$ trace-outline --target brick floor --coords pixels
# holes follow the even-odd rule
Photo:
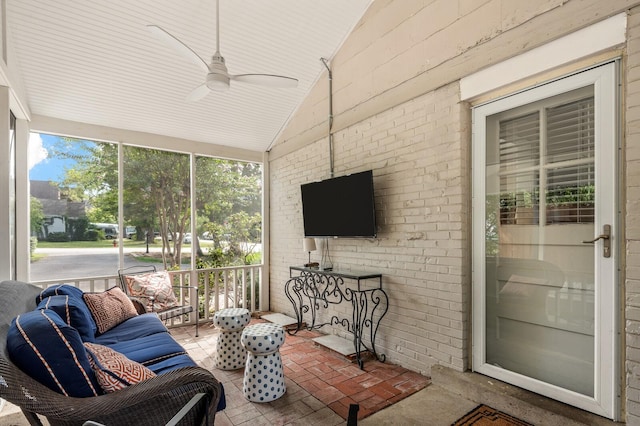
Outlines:
[[[284,396],[270,403],[253,403],[246,401],[242,393],[243,369],[232,371],[217,370],[214,366],[214,356],[218,331],[212,324],[201,324],[199,337],[195,337],[195,327],[183,327],[171,329],[171,333],[200,365],[211,370],[224,386],[227,399],[227,408],[216,415],[216,425],[346,425],[350,404],[359,404],[358,419],[362,419],[411,395],[429,384],[429,378],[397,366],[373,360],[364,361],[364,371],[345,357],[316,344],[311,339],[322,333],[302,331],[295,335],[287,335],[280,352],[282,357],[287,391]]]

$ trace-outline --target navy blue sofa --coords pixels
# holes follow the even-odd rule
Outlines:
[[[150,425],[165,424],[190,401],[197,401],[179,424],[193,425],[214,423],[216,409],[224,409],[224,392],[221,385],[209,371],[198,366],[175,340],[155,313],[139,313],[100,333],[97,329],[92,313],[83,302],[81,290],[71,286],[55,286],[45,290],[18,281],[2,281],[0,288],[0,396],[20,407],[31,424],[41,424],[37,414],[46,417],[50,425],[79,425],[89,420],[108,425]],[[90,351],[86,351],[85,342],[108,347],[151,370],[156,376],[133,384],[127,383],[122,389],[107,393],[102,389],[88,360]]]

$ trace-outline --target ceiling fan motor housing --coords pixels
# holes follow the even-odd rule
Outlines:
[[[212,57],[212,61],[209,67],[209,72],[206,78],[206,84],[209,89],[219,91],[229,90],[230,80],[224,59],[218,52]]]

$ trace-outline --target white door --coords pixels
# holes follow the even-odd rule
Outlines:
[[[473,370],[610,418],[620,416],[616,398],[617,372],[616,320],[618,289],[616,269],[617,251],[617,120],[616,63],[610,63],[474,108],[473,113],[473,325]]]

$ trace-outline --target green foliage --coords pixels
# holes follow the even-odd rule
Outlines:
[[[256,257],[252,253],[261,236],[262,170],[261,164],[225,160],[197,155],[195,159],[197,224],[192,246],[204,263],[222,266],[254,262]],[[124,223],[135,226],[138,240],[144,240],[144,235],[159,231],[162,245],[163,263],[166,269],[179,266],[183,241],[180,237],[191,230],[191,157],[186,154],[128,146],[124,146],[122,169],[124,180],[122,199]],[[74,166],[66,170],[60,188],[64,196],[73,201],[83,201],[91,207],[87,212],[87,220],[91,222],[118,223],[118,145],[114,144],[66,138],[61,138],[50,153],[52,157],[75,160]],[[202,253],[197,236],[207,231],[215,236],[214,253]],[[105,236],[95,231],[81,231],[81,224],[74,223],[71,228],[73,239],[100,239]],[[121,223],[120,228],[124,233],[125,225]]]
[[[32,257],[37,248],[38,241],[37,237],[33,236],[31,237],[30,238],[30,254]]]
[[[260,264],[262,261],[262,253],[249,253],[249,254],[245,256],[245,264],[247,265],[251,265]]]
[[[500,210],[511,210],[517,207],[532,207],[539,204],[540,195],[538,187],[532,191],[502,192],[500,195]]]
[[[547,193],[546,201],[548,205],[553,206],[593,203],[595,202],[595,185],[584,185],[578,187],[574,186],[568,187],[562,187],[550,189]]]
[[[100,241],[105,239],[104,232],[100,230],[94,229],[89,229],[85,232],[83,240],[86,241]]]
[[[150,149],[131,147],[126,147],[124,153],[125,157],[124,168],[125,181],[123,198],[125,205],[124,215],[127,222],[145,226],[151,233],[156,226],[159,231],[163,246],[163,262],[166,268],[180,266],[182,241],[179,237],[189,231],[190,207],[191,202],[190,159],[188,155]]]
[[[224,253],[225,261],[228,263],[219,266],[236,265],[245,265],[255,263],[255,248],[261,241],[261,232],[262,218],[260,214],[256,213],[251,216],[246,212],[242,211],[231,214],[223,224],[209,223],[206,226],[207,231],[213,236],[214,246],[213,253]]]
[[[89,238],[87,234],[89,230],[90,224],[89,220],[85,217],[75,219],[69,218],[67,220],[67,231],[72,241],[96,241],[95,236],[93,238]]]
[[[196,262],[196,269],[202,269],[217,268],[230,265],[233,260],[233,255],[227,251],[226,251],[221,248],[210,248],[206,254],[197,257]]]
[[[88,214],[88,219],[93,222],[102,222],[113,223],[118,216],[117,194],[118,178],[118,145],[109,143],[89,141],[69,138],[61,138],[54,146],[50,152],[51,157],[75,160],[74,167],[65,170],[65,176],[60,185],[61,190],[65,197],[73,201],[86,201],[88,205],[92,206]]]
[[[33,233],[37,232],[41,229],[43,225],[45,220],[42,203],[35,197],[31,196],[30,199],[30,228]]]
[[[53,232],[55,233],[50,233],[47,237],[47,241],[52,242],[66,242],[71,241],[69,237],[66,233],[62,232]]]

